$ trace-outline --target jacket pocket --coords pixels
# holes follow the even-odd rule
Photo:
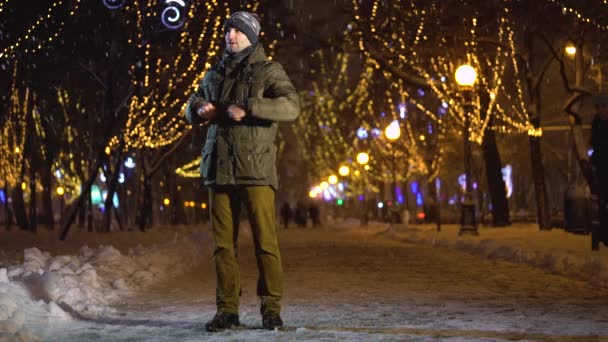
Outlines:
[[[261,98],[263,97],[264,87],[263,82],[256,80],[251,80],[247,83],[248,93],[248,98]]]
[[[215,180],[216,174],[216,169],[215,165],[217,158],[215,151],[215,143],[212,144],[208,142],[205,145],[203,149],[200,168],[200,172],[205,181],[210,181]]]
[[[267,144],[262,145],[242,146],[237,149],[235,155],[235,171],[234,169],[235,178],[241,180],[254,180],[261,181],[269,178],[270,167],[273,162],[273,157],[271,153],[271,145]]]

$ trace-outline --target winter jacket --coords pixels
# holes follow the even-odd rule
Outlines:
[[[280,64],[276,62],[268,60],[261,45],[256,45],[250,55],[231,69],[227,67],[226,56],[206,73],[201,84],[188,101],[185,112],[186,119],[192,123],[200,123],[206,121],[195,113],[194,102],[201,100],[213,103],[217,109],[218,116],[209,122],[206,140],[202,153],[201,172],[206,185],[231,185],[235,184],[258,185],[269,185],[276,190],[278,186],[276,166],[276,155],[277,149],[275,142],[279,121],[292,121],[298,116],[300,108],[297,92]],[[246,107],[246,115],[239,123],[229,118],[226,109],[234,103]]]

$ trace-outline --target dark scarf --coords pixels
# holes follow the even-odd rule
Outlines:
[[[255,49],[256,45],[252,45],[239,52],[235,53],[228,51],[228,49],[225,50],[222,56],[222,65],[225,70],[225,75],[229,75],[232,71],[236,69],[239,64],[250,56]]]

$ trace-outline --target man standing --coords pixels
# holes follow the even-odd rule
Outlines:
[[[258,15],[247,12],[235,12],[227,19],[223,28],[227,47],[219,64],[207,71],[201,84],[187,103],[185,115],[190,123],[209,122],[206,141],[202,152],[201,173],[209,189],[212,233],[214,241],[214,261],[217,281],[216,294],[217,313],[211,321],[206,324],[207,331],[219,331],[239,325],[238,309],[240,290],[239,268],[236,257],[236,247],[240,211],[242,204],[246,208],[251,226],[259,274],[257,286],[257,294],[261,300],[262,325],[267,329],[281,328],[283,324],[280,314],[283,289],[281,259],[276,234],[275,193],[277,189],[276,152],[275,140],[279,121],[292,121],[299,115],[299,98],[294,87],[280,64],[267,59],[263,47],[258,42],[260,27]]]
[[[599,198],[600,231],[599,233],[601,241],[608,246],[608,152],[608,95],[604,94],[596,94],[593,98],[595,113],[592,123],[591,142],[593,153],[591,160],[594,167],[599,188],[596,192]]]

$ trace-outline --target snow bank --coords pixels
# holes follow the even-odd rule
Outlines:
[[[457,236],[457,228],[446,232],[434,232],[434,228],[404,228],[394,227],[388,230],[388,234],[408,242],[430,244],[434,246],[445,247],[458,250],[492,259],[521,263],[545,270],[550,273],[557,274],[589,282],[591,286],[608,288],[608,258],[602,253],[590,251],[589,237],[578,236],[560,231],[537,233],[537,228],[522,229],[518,228],[494,228],[491,233],[485,234],[481,231],[480,236]],[[488,239],[483,235],[491,235]]]
[[[63,321],[78,318],[93,318],[114,312],[108,304],[137,289],[183,272],[198,263],[201,259],[203,244],[201,235],[194,234],[182,237],[176,233],[172,241],[146,247],[139,245],[124,254],[111,245],[104,245],[93,249],[83,245],[77,255],[65,255],[53,256],[36,248],[29,248],[24,251],[24,260],[21,265],[0,269],[0,340],[32,341],[36,340],[23,325],[30,321]]]

